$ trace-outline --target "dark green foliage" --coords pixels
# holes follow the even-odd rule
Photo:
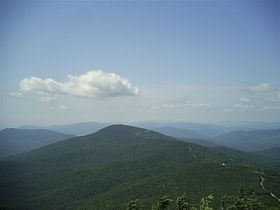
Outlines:
[[[247,195],[243,186],[242,186],[238,195],[239,196],[223,196],[220,203],[222,209],[227,210],[256,210],[265,209],[265,208],[262,203],[257,200],[255,196],[249,195]]]
[[[186,193],[182,194],[184,195],[178,197],[176,201],[177,207],[178,205],[178,210],[187,210],[190,206],[188,202],[187,203]]]
[[[213,209],[209,206],[211,205],[214,198],[214,197],[213,195],[209,195],[205,197],[204,197],[201,199],[199,209],[202,210],[211,210]]]
[[[172,201],[172,200],[167,197],[167,196],[163,196],[157,199],[159,200],[154,204],[153,203],[152,210],[164,210],[168,209],[168,208],[170,205]]]
[[[127,206],[127,210],[138,210],[143,209],[143,205],[140,204],[139,199],[132,199],[134,200],[129,201]]]
[[[259,155],[270,159],[274,161],[275,161],[279,162],[277,163],[280,164],[280,147],[276,148],[272,148],[264,150],[258,150],[253,152]]]
[[[245,153],[240,161],[238,153],[228,153],[217,149],[200,146],[193,144],[179,141],[152,131],[128,126],[115,125],[102,129],[94,134],[70,139],[38,149],[28,153],[10,158],[0,163],[0,207],[7,207],[25,209],[93,209],[123,210],[127,208],[127,201],[129,197],[140,198],[144,207],[150,207],[156,200],[158,195],[169,195],[172,200],[176,201],[177,196],[187,192],[188,203],[199,203],[201,198],[212,193],[218,201],[225,193],[230,195],[235,194],[238,186],[243,185],[265,204],[265,208],[278,205],[277,201],[266,192],[260,188],[259,179],[262,175],[265,179],[264,186],[276,194],[280,191],[280,186],[274,183],[279,182],[279,173],[268,170],[257,164],[248,164]],[[176,209],[176,202],[171,202],[169,208]],[[213,207],[219,206],[219,202],[213,200]]]
[[[280,206],[275,206],[277,207],[271,207],[267,210],[280,210]]]
[[[209,195],[202,198],[199,204],[190,204],[187,200],[185,192],[182,196],[177,197],[176,203],[176,207],[171,207],[171,202],[173,201],[166,196],[160,197],[158,201],[152,206],[152,210],[176,209],[179,210],[211,210],[215,209],[226,210],[260,210],[265,209],[265,208],[262,203],[257,200],[254,196],[246,194],[244,188],[240,188],[240,193],[236,196],[223,196],[220,201],[220,206],[215,208],[211,205],[214,199],[214,195]],[[279,210],[280,206],[278,206],[269,208],[267,209],[271,210]],[[131,203],[135,204],[135,201],[139,202],[138,198],[137,200],[133,200],[129,202],[129,204]],[[133,210],[136,208],[128,208]]]

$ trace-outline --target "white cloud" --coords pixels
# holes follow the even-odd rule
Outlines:
[[[250,109],[254,108],[254,106],[245,104],[235,104],[234,107],[240,109]]]
[[[173,104],[157,104],[159,105],[151,104],[153,105],[149,105],[150,109],[152,110],[167,109],[172,109],[176,106]]]
[[[40,101],[40,102],[54,104],[58,102],[57,98],[50,96],[44,96],[37,99]]]
[[[256,84],[250,85],[246,88],[250,91],[253,92],[268,92],[272,90],[273,89],[271,85],[268,83],[258,83]]]
[[[60,110],[64,110],[68,109],[68,107],[64,105],[60,105],[59,108]]]
[[[251,101],[250,99],[245,97],[241,97],[240,100],[242,102],[247,103]]]
[[[203,103],[199,102],[201,103],[185,103],[184,106],[193,107],[210,108],[211,106],[211,104],[207,103]]]
[[[59,82],[54,80],[50,78],[44,79],[32,76],[28,78],[23,79],[20,83],[20,87],[21,91],[28,92],[44,93],[55,94],[61,94],[80,97],[86,97],[90,98],[99,99],[111,97],[124,96],[135,96],[139,94],[139,88],[133,86],[128,79],[120,77],[120,76],[114,73],[107,73],[101,70],[93,70],[84,74],[75,76],[69,75],[66,77],[68,78],[66,82]]]
[[[200,103],[196,105],[199,107],[203,107],[207,108],[211,107],[211,104],[205,103]]]
[[[19,92],[10,92],[10,95],[15,97],[19,98],[23,97],[23,94]]]
[[[150,105],[150,107],[152,110],[167,109],[176,109],[180,108],[180,109],[184,108],[183,109],[187,107],[188,108],[210,108],[211,106],[212,105],[207,103],[203,103],[199,102],[201,103],[183,103],[167,104],[168,103],[161,104],[156,104]]]

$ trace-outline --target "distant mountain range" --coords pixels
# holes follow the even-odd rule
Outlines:
[[[231,131],[240,130],[253,130],[260,129],[258,130],[275,129],[280,129],[280,122],[221,122],[218,124],[203,123],[181,122],[171,123],[173,122],[137,122],[133,123],[130,123],[130,125],[147,129],[157,130],[162,128],[175,129],[181,134],[178,134],[173,131],[169,131],[176,134],[180,138],[200,138],[213,137],[221,135]],[[63,125],[43,126],[37,126],[27,125],[21,126],[18,128],[27,129],[43,129],[56,131],[73,135],[84,135],[89,134],[95,132],[100,129],[110,125],[113,123],[88,122],[82,122],[84,123],[67,124]],[[183,134],[185,131],[186,135]],[[184,129],[180,131],[179,129]]]
[[[204,136],[213,137],[227,132],[231,130],[231,128],[228,128],[226,127],[213,124],[209,124],[193,123],[188,122],[168,123],[148,122],[143,122],[145,123],[135,123],[132,125],[139,127],[155,130],[155,129],[164,127],[167,128],[174,128],[187,130],[198,133],[196,135],[200,134],[199,135],[200,137]],[[183,137],[186,138],[188,138],[188,136]]]
[[[203,137],[210,136],[210,137],[219,135],[231,130],[232,129],[212,124],[186,123],[188,122],[174,123],[149,122],[144,122],[142,123],[131,123],[130,125],[147,129],[151,129],[155,130],[162,127],[176,129],[183,129],[192,133],[189,137],[195,136],[199,137]],[[18,128],[27,129],[43,129],[56,131],[74,135],[84,135],[89,134],[95,132],[100,129],[110,125],[111,123],[88,122],[83,123],[69,124],[62,125],[44,126],[37,126],[27,125],[21,126]]]
[[[219,125],[211,124],[205,124],[185,122],[170,123],[166,122],[142,122],[140,123],[130,123],[134,126],[156,131],[163,134],[186,141],[207,146],[215,146],[222,145],[237,149],[239,150],[248,151],[262,150],[272,148],[279,147],[279,130],[277,133],[277,129],[280,129],[280,122],[223,122]],[[37,128],[46,129],[69,134],[72,135],[83,135],[93,133],[111,124],[109,123],[87,122],[86,123],[68,124],[42,127],[34,126],[22,126],[19,128],[32,129]],[[263,129],[254,130],[261,127]]]
[[[241,121],[235,121],[229,122],[225,121],[223,122],[219,122],[218,125],[221,125],[227,127],[234,128],[234,130],[239,130],[237,129],[244,130],[258,130],[275,129],[279,129],[280,127],[280,122],[259,122]]]
[[[0,159],[1,159],[10,155],[13,155],[18,154],[36,149],[40,147],[60,141],[74,136],[57,132],[48,130],[38,129],[23,129],[7,128],[5,129],[0,131]]]
[[[23,129],[42,129],[55,131],[64,133],[72,135],[84,135],[96,132],[97,131],[100,129],[105,127],[111,124],[112,123],[108,123],[90,122],[86,122],[82,123],[68,124],[62,125],[44,126],[37,126],[27,125],[21,126],[18,128]]]
[[[213,138],[213,142],[220,145],[223,145],[237,149],[247,151],[264,150],[272,148],[279,148],[280,146],[280,129],[270,129],[268,130],[255,130],[245,131],[241,130],[237,131],[233,131]]]
[[[238,121],[235,121],[231,122],[220,122],[216,124],[204,123],[181,122],[174,123],[164,122],[151,122],[133,123],[132,125],[143,128],[156,130],[156,129],[165,127],[166,128],[175,128],[187,130],[199,133],[200,136],[197,138],[213,137],[221,135],[231,131],[242,130],[261,130],[276,129],[280,129],[280,122],[254,122]],[[184,138],[191,138],[193,134],[189,135],[184,135],[183,139]],[[181,139],[183,135],[180,135]],[[171,134],[174,133],[172,130]],[[182,132],[178,130],[180,133]],[[179,134],[174,134],[177,135]],[[203,136],[200,135],[205,135]]]
[[[58,142],[20,155],[10,157],[0,162],[0,208],[43,209],[125,209],[128,202],[132,197],[142,199],[144,206],[151,206],[152,202],[160,195],[169,195],[173,198],[186,192],[190,202],[198,202],[202,196],[213,194],[218,198],[224,194],[235,194],[238,190],[239,186],[243,185],[257,196],[266,207],[278,205],[277,200],[271,197],[268,192],[260,188],[260,177],[265,177],[265,184],[275,195],[279,196],[280,186],[276,184],[280,177],[279,168],[269,169],[265,167],[265,157],[259,158],[247,153],[225,148],[211,148],[181,141],[154,131],[125,125],[112,125],[89,135],[76,137]]]
[[[184,138],[208,138],[208,136],[204,134],[200,133],[199,132],[187,129],[178,128],[174,127],[157,127],[152,129],[153,130],[166,135],[181,139]]]
[[[227,132],[223,134],[214,137],[210,137],[204,134],[197,131],[192,130],[173,127],[156,127],[152,129],[158,132],[187,142],[194,143],[201,145],[210,146],[225,146],[244,151],[250,151],[265,150],[273,148],[280,148],[280,129],[256,130],[239,130]]]

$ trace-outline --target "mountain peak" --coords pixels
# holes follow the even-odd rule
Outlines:
[[[113,124],[99,130],[98,132],[106,132],[111,131],[116,132],[127,131],[125,132],[130,131],[145,131],[146,129],[136,127],[124,124]]]
[[[174,140],[172,137],[166,136],[163,134],[156,132],[155,131],[137,127],[132,126],[128,125],[120,124],[114,124],[101,129],[95,133],[93,135],[102,137],[108,139],[112,139],[112,137],[118,138],[121,139],[125,139],[129,138],[134,139],[132,138],[139,137],[145,139],[163,139]]]

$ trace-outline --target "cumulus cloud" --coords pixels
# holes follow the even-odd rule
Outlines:
[[[10,92],[10,95],[15,97],[19,98],[23,97],[23,94],[19,92]]]
[[[250,91],[253,92],[268,92],[272,90],[273,89],[271,85],[268,83],[258,83],[256,84],[250,85],[246,88]]]
[[[78,75],[67,75],[67,82],[59,82],[55,80],[50,78],[44,79],[32,76],[28,78],[23,79],[20,83],[20,87],[21,91],[26,92],[46,93],[51,94],[60,94],[81,97],[86,97],[90,98],[99,99],[111,97],[124,96],[135,96],[139,94],[139,88],[132,85],[129,80],[120,76],[115,73],[107,73],[101,70],[93,70],[84,74]]]

